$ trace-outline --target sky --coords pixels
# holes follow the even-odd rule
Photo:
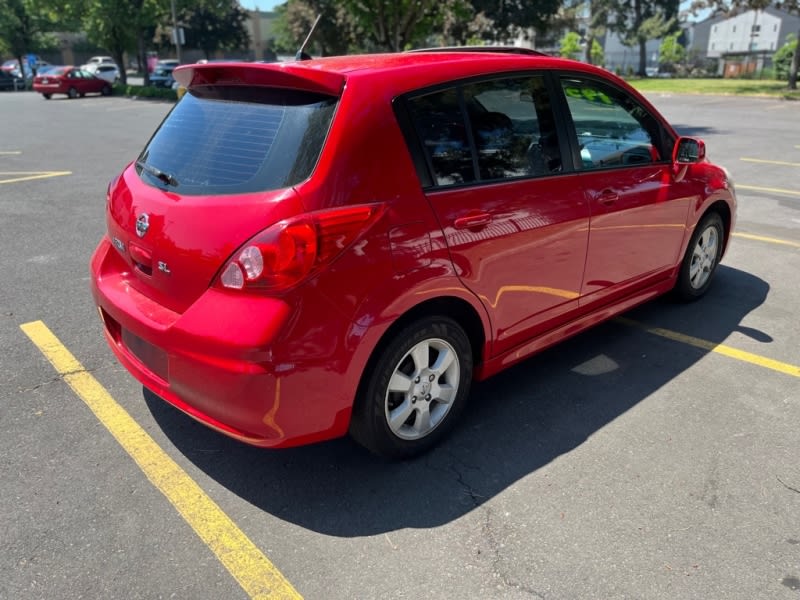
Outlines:
[[[276,6],[285,2],[287,0],[244,0],[239,3],[247,9],[256,9],[264,11],[268,11],[272,10]]]

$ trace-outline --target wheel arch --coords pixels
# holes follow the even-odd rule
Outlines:
[[[440,296],[428,299],[412,307],[395,320],[383,333],[373,348],[360,376],[359,382],[353,404],[354,409],[362,396],[367,380],[382,352],[397,333],[415,321],[431,316],[439,315],[448,317],[456,321],[463,329],[470,343],[474,366],[483,361],[486,348],[486,336],[482,320],[476,309],[467,301],[461,298],[453,296]]]
[[[727,249],[731,236],[733,224],[733,217],[729,203],[722,199],[720,199],[710,204],[698,220],[698,224],[708,213],[715,212],[719,214],[723,222],[725,232],[725,236],[723,250],[723,256]]]

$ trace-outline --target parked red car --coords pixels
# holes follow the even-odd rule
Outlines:
[[[85,70],[72,66],[53,67],[44,74],[35,76],[33,84],[33,90],[42,94],[45,99],[50,99],[53,94],[64,94],[71,98],[83,97],[88,93],[98,93],[108,97],[112,91],[111,85],[106,81]]]
[[[278,64],[231,63],[182,66],[174,75],[188,90],[132,164],[108,186],[107,231],[91,259],[92,289],[110,346],[123,365],[150,390],[201,422],[239,440],[263,447],[286,447],[351,434],[360,443],[382,456],[407,457],[428,449],[447,433],[463,408],[473,379],[484,379],[565,338],[666,292],[691,300],[705,294],[735,225],[735,189],[725,170],[708,162],[702,140],[680,137],[646,99],[610,73],[578,62],[502,49],[480,52],[463,49],[366,56],[345,56]]]

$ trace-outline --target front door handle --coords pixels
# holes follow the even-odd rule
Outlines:
[[[454,222],[455,229],[472,229],[485,226],[491,222],[492,218],[491,214],[486,212],[480,212],[478,213],[471,213],[462,217],[456,218]]]

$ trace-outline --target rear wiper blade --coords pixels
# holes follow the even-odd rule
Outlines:
[[[146,163],[142,160],[137,160],[135,165],[166,184],[175,187],[179,185],[178,181],[174,176]]]

